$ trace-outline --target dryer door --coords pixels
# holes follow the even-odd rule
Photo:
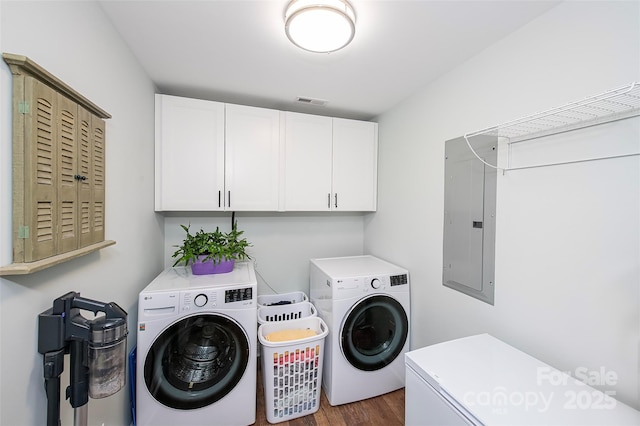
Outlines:
[[[346,316],[341,329],[341,349],[348,362],[359,370],[370,371],[378,370],[393,362],[402,351],[408,336],[408,320],[405,310],[399,302],[391,297],[383,295],[374,295],[361,300],[353,306]]]
[[[183,318],[165,329],[155,340],[144,361],[144,379],[148,390],[156,400],[168,407],[185,410],[199,408],[212,404],[227,395],[239,382],[245,372],[249,359],[249,339],[242,327],[234,320],[224,315],[208,313]]]

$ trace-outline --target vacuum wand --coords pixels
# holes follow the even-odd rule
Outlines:
[[[70,384],[66,391],[66,396],[74,410],[74,425],[87,425],[87,412],[86,407],[89,397],[101,398],[114,394],[123,387],[125,381],[126,359],[127,313],[115,303],[105,303],[83,298],[76,292],[70,292],[54,300],[53,307],[39,314],[38,350],[43,356],[43,368],[47,401],[47,426],[60,426],[60,377],[63,371],[65,354],[70,353]],[[90,320],[81,315],[81,309],[95,313],[104,312],[103,316]]]

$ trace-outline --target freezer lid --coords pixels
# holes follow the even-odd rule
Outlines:
[[[635,425],[640,424],[640,413],[573,378],[487,334],[483,334],[445,342],[408,352],[405,356],[406,364],[443,396],[484,424],[507,425],[520,424],[524,425],[557,424],[569,425],[624,424]]]

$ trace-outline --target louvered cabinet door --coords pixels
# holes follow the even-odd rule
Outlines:
[[[78,233],[79,237],[79,249],[104,240],[104,228],[105,174],[105,122],[80,106],[79,113],[80,120],[78,144],[78,174],[77,179],[79,215]]]
[[[58,93],[56,106],[57,126],[56,138],[57,148],[57,202],[55,206],[57,210],[57,223],[55,236],[56,246],[56,255],[78,249],[78,237],[77,233],[78,221],[78,194],[76,178],[77,174],[78,152],[78,107],[76,103]]]
[[[106,164],[105,155],[106,142],[105,127],[105,121],[94,115],[91,115],[91,160],[89,180],[91,195],[91,236],[90,241],[86,244],[91,244],[104,241],[105,237],[105,188],[106,184],[105,175]],[[82,184],[86,183],[83,179]]]
[[[55,107],[57,94],[54,90],[32,78],[26,78],[24,83],[25,93],[24,99],[28,105],[25,110],[24,163],[24,214],[16,220],[22,220],[18,238],[24,240],[24,262],[30,262],[46,258],[55,254],[55,224],[57,220],[56,205],[56,154],[57,150],[56,137],[56,122]],[[20,167],[14,163],[14,167]]]
[[[78,138],[77,189],[78,187],[78,216],[79,218],[77,231],[79,239],[79,247],[83,247],[92,244],[92,227],[91,220],[93,213],[91,188],[92,178],[92,157],[93,153],[92,142],[92,115],[86,109],[79,107],[78,112],[79,119]]]

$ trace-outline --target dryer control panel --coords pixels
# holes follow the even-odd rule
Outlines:
[[[334,297],[339,298],[346,298],[365,294],[381,292],[390,293],[398,291],[408,291],[408,274],[401,274],[399,275],[382,275],[357,277],[339,278],[330,281],[330,285],[333,289]]]
[[[408,275],[406,274],[402,274],[400,275],[394,275],[390,276],[390,285],[393,286],[405,285],[408,284]]]

